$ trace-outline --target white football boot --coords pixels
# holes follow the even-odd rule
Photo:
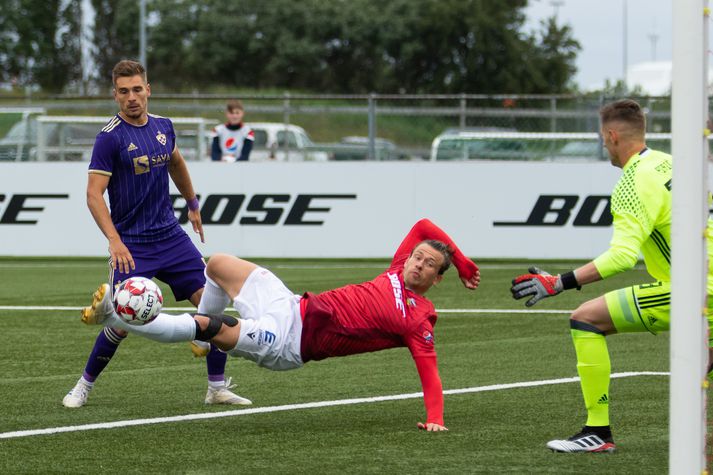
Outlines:
[[[83,406],[87,401],[89,393],[93,387],[82,379],[81,377],[76,384],[63,399],[62,404],[68,408],[78,408]]]
[[[228,380],[224,382],[224,384],[216,388],[209,386],[205,399],[205,404],[214,405],[222,404],[227,405],[251,405],[252,401],[237,395],[229,390],[235,387],[235,385],[231,385],[232,378],[228,378]]]

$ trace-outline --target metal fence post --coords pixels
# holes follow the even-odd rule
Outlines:
[[[284,91],[283,108],[283,119],[285,128],[284,131],[284,141],[285,157],[285,161],[289,161],[289,133],[290,111],[290,94],[287,90],[285,93]]]
[[[376,160],[376,149],[375,145],[376,131],[376,94],[370,93],[368,100],[368,134],[369,138],[368,153],[368,160]]]
[[[29,144],[30,132],[30,116],[29,112],[23,112],[22,117],[22,122],[24,123],[25,131],[24,135],[22,140],[18,141],[17,148],[17,152],[15,157],[15,161],[22,161],[25,144]],[[29,157],[29,146],[28,147],[28,159]]]
[[[601,126],[599,116],[597,113],[597,130],[599,134],[599,157],[602,161],[605,158],[603,138],[600,132]],[[599,103],[598,110],[601,110],[605,102],[605,96],[603,92],[599,94]]]
[[[197,155],[197,160],[204,160],[206,157],[205,129],[205,119],[201,119],[198,125],[198,132]]]
[[[460,103],[459,126],[460,129],[465,129],[466,125],[466,118],[467,102],[465,93],[460,93]]]
[[[57,129],[58,129],[59,149],[59,160],[64,161],[66,157],[65,151],[66,145],[66,141],[65,124],[59,123]]]
[[[37,140],[36,159],[39,161],[46,161],[46,136],[44,123],[39,116],[37,122]]]

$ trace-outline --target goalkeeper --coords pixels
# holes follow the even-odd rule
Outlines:
[[[605,336],[616,333],[633,332],[656,333],[670,329],[671,204],[672,159],[670,155],[650,149],[645,145],[645,118],[640,105],[631,100],[621,100],[605,105],[600,111],[601,135],[613,165],[622,169],[622,174],[611,195],[611,210],[613,217],[613,235],[609,249],[592,261],[570,272],[554,276],[533,267],[529,273],[515,278],[511,289],[514,299],[528,298],[526,306],[531,306],[546,297],[609,277],[632,268],[637,263],[639,254],[643,254],[647,271],[656,281],[612,291],[580,305],[569,318],[584,401],[588,415],[586,424],[580,432],[566,440],[552,440],[547,443],[548,448],[557,452],[613,452],[615,448],[609,421],[609,387],[611,366]],[[708,220],[708,294],[713,293],[713,271],[711,267],[713,246],[713,221]],[[709,303],[709,320],[713,314]]]

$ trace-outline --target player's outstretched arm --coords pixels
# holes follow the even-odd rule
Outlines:
[[[421,219],[411,229],[400,245],[394,256],[392,263],[410,254],[415,247],[423,241],[432,239],[440,241],[446,244],[452,252],[452,260],[454,267],[458,270],[459,276],[465,287],[469,289],[474,289],[478,287],[480,280],[480,275],[478,267],[472,260],[465,256],[448,234],[428,219]]]
[[[428,431],[439,431],[448,430],[444,425],[443,411],[444,407],[442,384],[439,375],[437,363],[437,359],[435,355],[430,357],[413,357],[421,380],[424,397],[424,405],[426,409],[427,417],[425,423],[417,422],[417,428]]]

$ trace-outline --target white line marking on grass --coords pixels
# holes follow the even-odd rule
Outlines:
[[[37,262],[4,263],[0,263],[0,269],[29,269],[38,268],[36,269],[55,268],[67,269],[70,268],[93,268],[97,267],[108,268],[107,260],[102,261],[88,262],[79,262],[71,263],[67,262],[61,263]]]
[[[557,309],[543,310],[515,309],[436,309],[436,312],[440,314],[457,313],[481,313],[504,314],[571,314],[574,310],[561,310]]]
[[[6,439],[101,429],[121,428],[135,426],[220,418],[286,411],[371,403],[419,398],[423,397],[423,393],[409,393],[386,396],[346,399],[274,406],[234,410],[215,413],[204,413],[175,416],[109,422],[39,429],[15,431],[0,433],[0,439]],[[542,386],[575,382],[579,381],[578,377],[500,384],[443,391],[444,395],[464,394],[491,391]],[[668,376],[669,372],[646,372],[628,372],[611,374],[611,378],[621,378],[637,376]]]
[[[0,310],[30,311],[79,311],[84,307],[58,306],[0,306]]]
[[[327,263],[321,264],[267,264],[264,266],[273,269],[304,270],[326,270],[333,269],[337,270],[348,269],[384,269],[388,268],[390,261],[384,260],[383,262],[375,263],[342,263],[336,262],[332,264]],[[16,263],[0,263],[0,269],[11,269],[38,268],[42,269],[49,268],[94,268],[96,267],[107,268],[108,264],[104,261],[97,261],[95,262],[53,263],[34,262]],[[479,265],[479,269],[496,270],[522,270],[524,273],[530,264],[526,263],[493,263]],[[572,269],[573,263],[554,263],[552,264],[543,264],[549,269]],[[633,268],[640,270],[645,268],[642,264],[638,264]]]
[[[436,309],[436,312],[442,314],[479,314],[570,314],[574,311],[564,309],[560,310],[556,309],[542,310],[516,309],[483,309],[472,308],[468,309]],[[0,306],[0,311],[78,311],[84,307],[60,306]],[[162,310],[169,312],[196,312],[195,307],[167,307]],[[228,306],[227,311],[234,310]]]

